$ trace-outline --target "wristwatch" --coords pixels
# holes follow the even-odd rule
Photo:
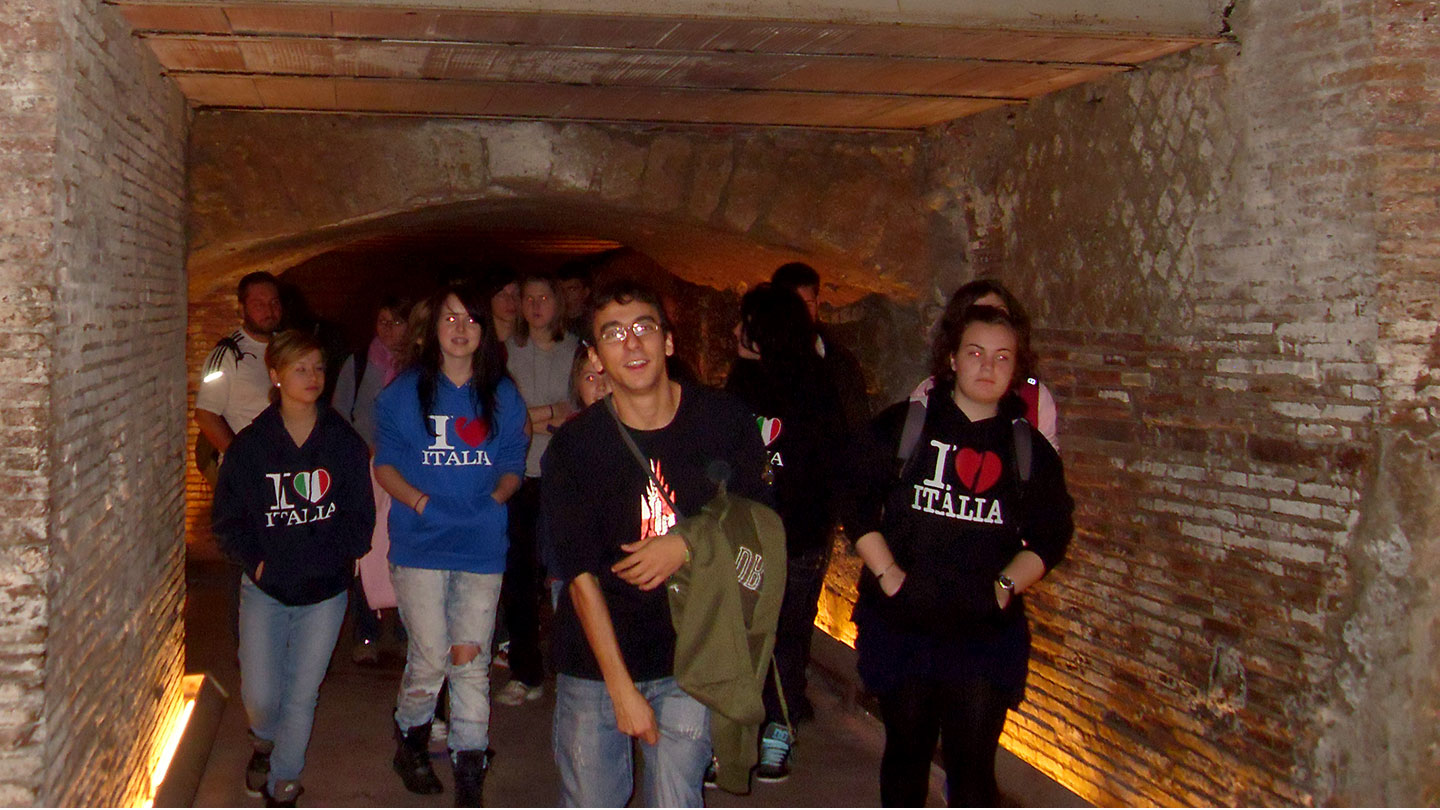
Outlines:
[[[1002,573],[997,576],[997,581],[1001,588],[1007,592],[1013,597],[1015,594],[1015,582],[1003,573]]]

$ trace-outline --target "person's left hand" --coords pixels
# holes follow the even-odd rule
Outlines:
[[[628,552],[628,556],[612,566],[612,571],[625,581],[645,591],[658,587],[685,563],[686,555],[686,544],[682,536],[672,533],[660,536],[654,536],[621,546],[622,550]]]

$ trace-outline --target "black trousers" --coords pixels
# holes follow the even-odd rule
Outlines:
[[[908,678],[900,688],[878,697],[887,738],[881,764],[881,804],[885,807],[924,807],[928,789],[930,767],[938,737],[941,743],[948,788],[947,800],[950,807],[994,807],[1000,800],[995,775],[995,759],[1010,697],[983,678],[976,677],[956,682],[940,682],[918,678]]]
[[[828,549],[821,550],[788,560],[785,590],[777,625],[774,652],[775,663],[781,679],[785,701],[793,722],[798,708],[803,701],[807,684],[806,669],[809,659],[818,601],[828,564]],[[783,722],[783,712],[772,674],[767,673],[763,696],[767,722]]]
[[[540,479],[527,477],[509,502],[509,546],[501,593],[504,621],[509,634],[509,660],[512,676],[528,686],[538,686],[545,680],[539,640],[540,620],[541,576],[537,545],[537,528],[540,500]]]

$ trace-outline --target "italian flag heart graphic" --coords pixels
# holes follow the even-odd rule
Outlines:
[[[293,477],[292,485],[296,493],[312,503],[319,503],[329,491],[332,479],[327,470],[322,468],[309,472],[296,473]]]
[[[457,436],[472,448],[477,447],[484,442],[488,434],[488,427],[482,419],[476,418],[457,417],[454,421]]]
[[[756,421],[759,428],[763,444],[768,447],[771,444],[781,435],[782,427],[781,420],[777,418],[757,417]]]
[[[1001,459],[995,453],[987,451],[982,453],[970,448],[962,448],[955,457],[954,466],[963,486],[975,493],[983,493],[993,486],[999,479],[1002,469]]]

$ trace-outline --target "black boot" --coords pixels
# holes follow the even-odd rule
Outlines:
[[[494,754],[493,750],[465,750],[452,753],[452,762],[455,781],[455,807],[483,807],[483,785]]]
[[[443,792],[443,787],[431,766],[428,749],[431,726],[429,722],[403,731],[397,724],[395,731],[397,749],[393,762],[394,767],[408,791],[419,794],[437,794]]]

